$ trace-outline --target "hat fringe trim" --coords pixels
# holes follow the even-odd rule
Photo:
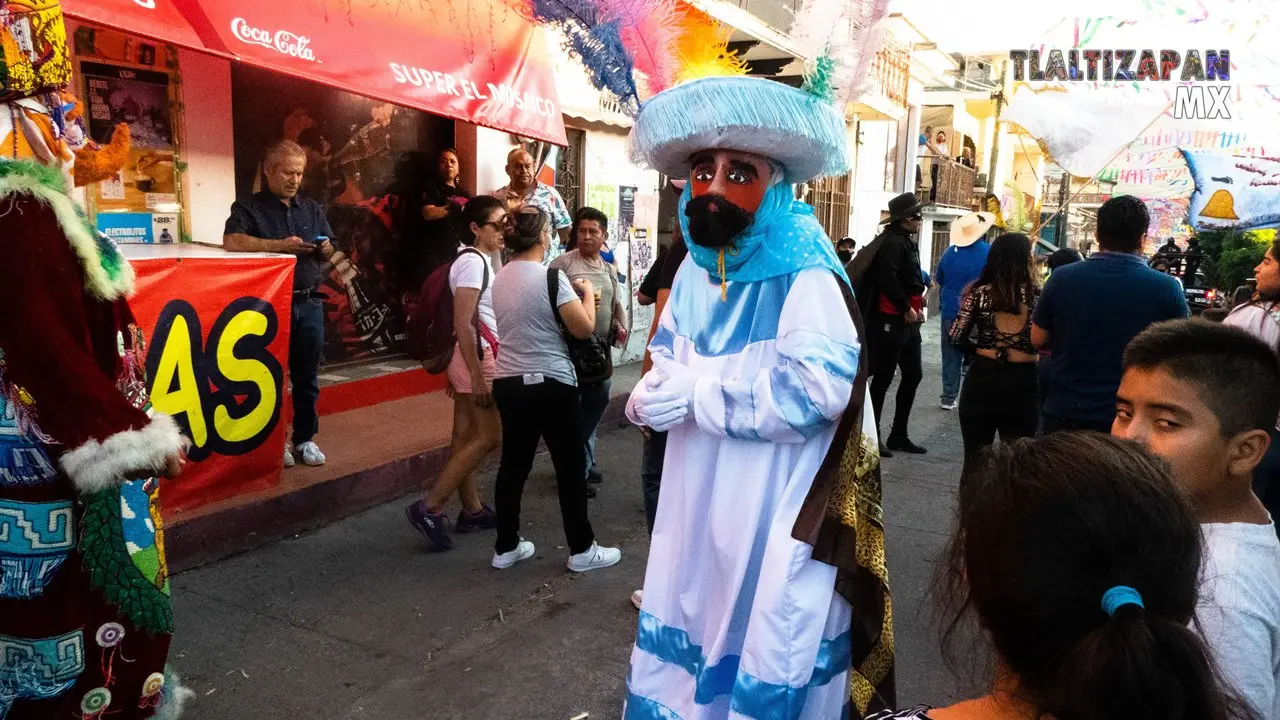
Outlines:
[[[708,140],[703,147],[688,148],[693,152],[710,148],[738,150],[776,159],[797,153],[797,145],[812,145],[816,154],[818,147],[842,147],[846,130],[842,116],[830,103],[785,86],[777,87],[772,81],[746,82],[713,82],[722,78],[708,78],[687,83],[653,98],[630,137],[629,150],[633,162],[647,165],[670,176],[679,175],[669,157],[672,147],[702,139]],[[787,181],[791,183],[805,182],[814,178],[845,174],[850,166],[845,153],[826,151],[820,161],[805,169],[787,167]],[[771,142],[771,138],[787,138],[788,142]]]
[[[134,286],[134,272],[112,241],[98,233],[75,203],[65,192],[65,185],[45,168],[34,163],[15,161],[0,164],[0,200],[16,200],[18,195],[28,195],[51,209],[83,267],[86,289],[93,295],[104,300],[111,301],[131,294]],[[0,206],[0,215],[13,210],[5,206]]]

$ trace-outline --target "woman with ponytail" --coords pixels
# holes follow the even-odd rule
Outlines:
[[[576,371],[567,346],[566,335],[579,340],[591,337],[595,327],[595,305],[590,280],[571,281],[563,272],[543,265],[551,242],[546,212],[529,204],[508,214],[504,226],[504,243],[512,258],[494,277],[493,300],[501,346],[496,363],[493,394],[500,416],[502,441],[501,458],[495,484],[498,532],[491,566],[504,570],[535,555],[535,545],[521,536],[520,512],[524,485],[531,470],[540,440],[545,442],[554,466],[571,572],[583,572],[612,566],[621,560],[621,550],[598,545],[589,518],[582,413]]]
[[[925,707],[875,716],[874,720],[894,718],[936,720],[1256,720],[1247,707],[1226,690],[1203,641],[1190,626],[1196,607],[1202,540],[1196,515],[1174,486],[1164,464],[1135,445],[1095,433],[1062,433],[998,445],[979,455],[967,468],[959,492],[958,521],[940,583],[944,611],[951,617],[945,639],[949,646],[968,619],[975,620],[991,649],[994,680],[985,696],[940,709]]]

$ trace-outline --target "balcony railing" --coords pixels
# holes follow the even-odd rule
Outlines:
[[[891,43],[879,51],[872,65],[871,71],[874,81],[873,88],[903,109],[908,107],[908,90],[910,78],[911,51]]]
[[[975,201],[975,189],[976,171],[958,162],[945,158],[927,156],[921,159],[921,186],[917,188],[917,197],[921,202],[966,209],[973,209]]]

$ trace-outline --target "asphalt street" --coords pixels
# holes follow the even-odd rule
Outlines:
[[[405,500],[374,508],[316,531],[176,576],[173,582],[177,628],[170,660],[196,695],[186,716],[192,720],[358,719],[397,720],[554,720],[619,718],[636,617],[628,595],[641,584],[646,561],[647,539],[638,473],[642,439],[635,428],[612,428],[600,437],[598,453],[606,478],[590,508],[598,540],[622,548],[624,560],[615,568],[579,575],[569,574],[550,461],[545,455],[538,458],[524,494],[524,535],[538,546],[536,558],[503,572],[490,569],[493,534],[456,535],[456,550],[432,554],[404,520]],[[954,700],[966,682],[952,678],[941,659],[930,590],[937,559],[947,539],[961,462],[961,442],[955,413],[939,410],[938,322],[926,325],[924,375],[912,420],[912,438],[930,449],[927,456],[889,458],[884,465],[888,550],[896,623],[899,705]]]

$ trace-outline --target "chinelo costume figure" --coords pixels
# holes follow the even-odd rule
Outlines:
[[[805,0],[789,36],[807,62],[802,89],[747,75],[743,63],[728,51],[728,33],[701,12],[666,0],[525,0],[526,16],[560,31],[598,89],[613,94],[635,119],[630,138],[633,159],[673,179],[688,178],[677,211],[688,250],[649,348],[654,364],[629,397],[626,416],[637,425],[668,433],[657,513],[627,685],[625,720],[816,719],[857,718],[894,705],[892,613],[885,560],[878,441],[869,399],[861,317],[847,276],[812,207],[796,201],[794,185],[849,171],[844,108],[864,90],[876,55],[888,0]]]
[[[848,172],[845,122],[840,108],[852,87],[841,87],[836,52],[856,63],[860,53],[832,38],[830,27],[871,27],[875,18],[853,18],[842,3],[818,3],[805,8],[796,19],[800,36],[822,34],[812,26],[819,19],[828,28],[803,90],[760,78],[728,76],[694,78],[655,95],[640,106],[631,137],[633,156],[669,177],[688,177],[677,213],[690,255],[678,272],[650,349],[655,366],[630,396],[626,414],[634,423],[668,433],[667,453],[628,685],[626,718],[853,718],[893,704],[891,616],[880,499],[878,441],[870,408],[860,320],[846,273],[811,207],[795,200],[794,184]]]
[[[176,718],[188,693],[165,668],[173,622],[155,477],[179,474],[185,442],[172,418],[149,412],[143,341],[125,299],[132,287],[132,270],[114,245],[96,232],[67,193],[74,165],[77,183],[95,182],[115,174],[127,153],[127,128],[117,128],[111,145],[100,148],[87,141],[73,98],[62,93],[71,73],[62,15],[57,0],[0,0],[0,254],[0,386],[0,720],[131,720],[150,717]]]

